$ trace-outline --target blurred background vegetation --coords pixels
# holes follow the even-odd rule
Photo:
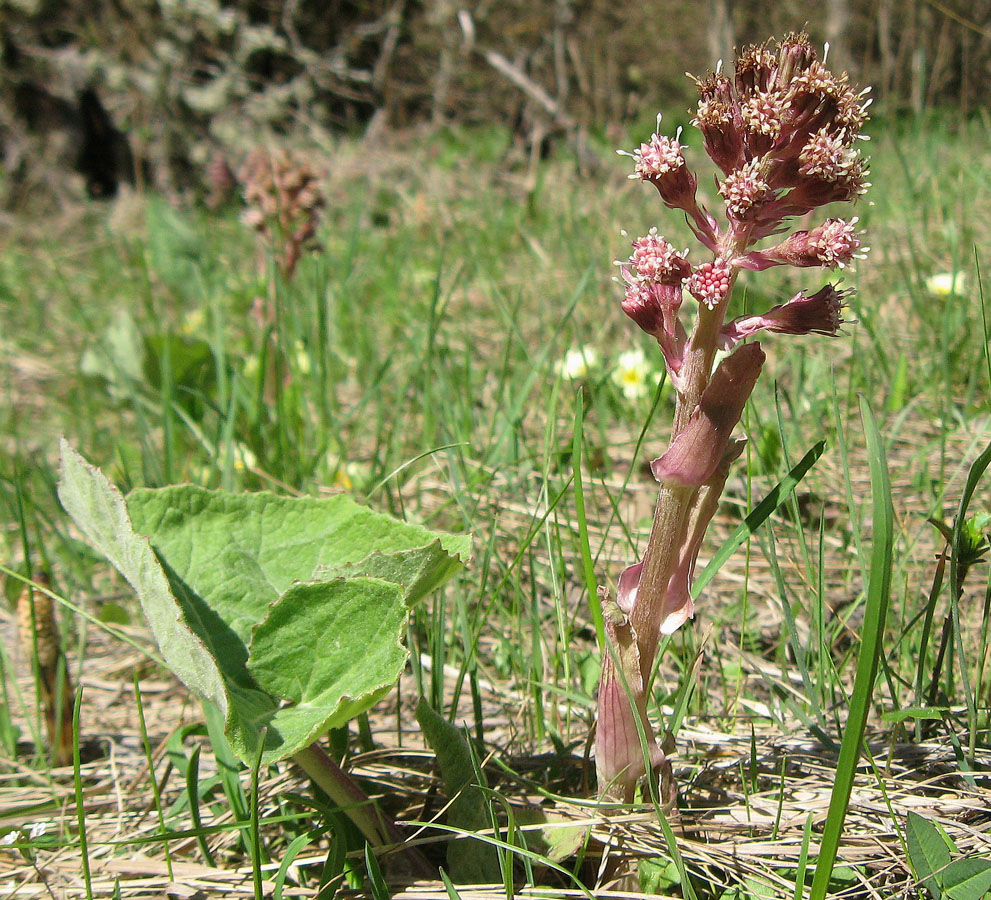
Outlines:
[[[804,25],[815,43],[830,42],[830,62],[874,89],[875,113],[890,116],[950,107],[964,116],[985,115],[991,95],[991,0],[830,0],[817,4],[787,0],[650,0],[622,4],[603,0],[319,0],[85,0],[0,0],[3,77],[0,83],[0,150],[5,161],[0,200],[7,209],[79,195],[110,197],[124,181],[172,195],[207,192],[267,136],[319,146],[342,134],[387,139],[390,130],[449,124],[497,124],[511,128],[531,157],[559,143],[569,144],[583,170],[596,167],[595,137],[666,110],[671,126],[689,121],[692,89],[683,72],[705,73],[717,58],[731,59],[733,45],[761,41]]]

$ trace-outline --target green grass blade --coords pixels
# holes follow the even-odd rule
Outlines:
[[[162,807],[160,788],[155,773],[154,759],[147,731],[141,694],[138,673],[136,669],[133,674],[133,686],[137,709],[139,728],[146,759],[148,770],[159,827],[164,843],[164,849],[167,869],[170,881],[175,881],[172,860],[171,849],[169,845]]]
[[[442,866],[439,871],[442,880],[449,900],[462,900],[461,896],[458,892],[454,884],[443,868]]]
[[[286,850],[275,879],[272,900],[283,900],[284,884],[290,867],[304,847],[310,842],[312,835],[304,832],[296,837],[290,844]]]
[[[199,789],[199,769],[200,745],[195,745],[190,754],[186,770],[186,788],[190,811],[190,817],[194,830],[200,831],[203,827],[199,809],[200,794]],[[203,834],[198,834],[197,841],[206,864],[212,867],[217,866]]]
[[[790,495],[821,455],[825,447],[825,440],[816,443],[776,486],[762,500],[722,545],[695,580],[691,591],[693,599],[697,598],[722,566],[739,546],[752,536],[760,526]]]
[[[389,900],[391,895],[371,846],[366,842],[364,850],[364,857],[367,874],[373,900]]]
[[[962,533],[970,504],[977,486],[991,462],[991,442],[971,465],[954,521],[951,542],[952,554],[950,558],[950,606],[960,665],[960,676],[968,712],[969,737],[968,756],[972,767],[976,752],[977,724],[976,700],[970,684],[970,680],[965,663],[963,640],[959,621],[958,598],[959,580],[959,557],[962,544]]]
[[[79,842],[86,896],[87,900],[93,899],[91,874],[89,863],[88,846],[85,821],[86,816],[80,767],[80,713],[83,689],[80,685],[76,692],[73,714],[72,732],[73,736],[73,778]]]
[[[601,602],[597,592],[597,585],[591,553],[583,490],[581,463],[582,459],[584,396],[581,391],[577,393],[572,457],[576,514],[579,527],[579,538],[585,584],[588,594],[590,607],[599,647],[605,647],[605,635]]]
[[[260,827],[260,794],[259,777],[265,740],[265,733],[267,729],[263,726],[260,735],[258,752],[251,773],[250,825],[252,841],[251,846],[251,857],[254,889],[256,900],[264,900],[262,873],[262,857]]]
[[[240,780],[240,763],[234,755],[224,732],[224,719],[217,707],[203,700],[202,707],[209,737],[224,792],[230,806],[235,821],[241,825],[241,834],[243,846],[250,851],[251,845],[251,836],[248,824],[248,801]]]
[[[873,509],[873,542],[860,651],[852,695],[849,702],[849,713],[841,744],[832,792],[809,900],[825,900],[837,853],[856,772],[857,764],[880,658],[890,589],[894,519],[887,463],[882,442],[873,414],[867,401],[861,396],[861,410],[869,459]]]
[[[801,900],[803,894],[808,860],[809,847],[811,839],[813,820],[813,814],[810,812],[804,824],[803,829],[798,861],[796,872],[796,879],[794,896],[794,900]]]

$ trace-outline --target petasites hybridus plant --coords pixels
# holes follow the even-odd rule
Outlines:
[[[829,284],[814,293],[803,292],[763,313],[725,321],[732,291],[740,270],[760,271],[775,266],[839,268],[863,254],[856,221],[834,218],[781,239],[788,220],[835,202],[852,201],[865,192],[867,167],[857,148],[869,101],[850,86],[847,74],[833,75],[818,58],[805,34],[791,34],[773,50],[767,45],[747,47],[737,58],[733,79],[718,71],[698,83],[700,98],[694,124],[701,130],[706,151],[721,172],[717,190],[726,205],[720,221],[696,199],[697,177],[688,168],[679,139],[655,134],[632,153],[635,178],[654,186],[667,207],[683,211],[704,255],[694,264],[654,230],[632,242],[632,256],[620,263],[625,292],[622,310],[657,341],[677,397],[669,450],[650,464],[660,489],[644,558],[621,573],[614,602],[605,595],[603,608],[608,646],[603,648],[595,748],[599,791],[605,799],[629,803],[648,765],[663,776],[670,768],[646,714],[649,682],[661,636],[673,633],[695,613],[690,589],[700,544],[716,508],[731,464],[741,454],[744,440],[731,436],[766,360],[760,343],[747,340],[763,332],[836,335],[847,292]],[[679,316],[686,291],[698,304],[690,334]],[[667,802],[673,801],[670,779],[663,777]],[[717,350],[729,353],[716,366]]]

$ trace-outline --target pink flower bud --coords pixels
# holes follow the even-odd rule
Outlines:
[[[629,317],[645,332],[655,337],[659,336],[664,330],[664,309],[655,289],[658,285],[650,284],[638,281],[627,284],[624,298],[621,302],[621,307],[624,313]],[[677,291],[680,296],[681,291],[680,286]]]
[[[846,298],[852,294],[852,290],[838,290],[832,285],[827,285],[811,296],[802,291],[784,304],[776,306],[763,315],[744,317],[732,321],[724,326],[721,333],[721,343],[724,349],[730,348],[743,339],[763,331],[788,334],[800,334],[817,333],[831,336],[836,334],[843,323],[842,312]]]
[[[711,310],[722,301],[730,290],[731,282],[731,269],[725,260],[717,258],[714,262],[701,263],[688,280],[687,285],[689,291],[699,302],[704,304]]]

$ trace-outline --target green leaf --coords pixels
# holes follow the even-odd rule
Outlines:
[[[436,712],[422,697],[417,704],[416,717],[424,737],[435,754],[448,797],[453,798],[448,811],[448,824],[453,828],[473,834],[491,827],[486,795],[479,785],[469,746],[462,731]],[[483,883],[496,883],[503,880],[496,847],[472,839],[456,838],[448,844],[447,861],[454,881],[460,884]]]
[[[87,541],[104,555],[125,578],[138,595],[163,656],[176,675],[198,695],[213,702],[226,714],[228,707],[228,698],[221,672],[205,641],[187,624],[182,608],[173,595],[168,581],[148,540],[135,532],[131,525],[123,497],[97,468],[89,465],[62,439],[61,444],[61,471],[58,489],[59,499]]]
[[[126,310],[120,310],[115,313],[110,324],[97,344],[85,350],[80,360],[79,368],[82,375],[103,380],[122,392],[128,384],[142,380],[145,358],[144,338],[133,318]]]
[[[887,461],[877,424],[867,400],[861,395],[860,405],[869,462],[872,498],[873,528],[871,560],[857,666],[846,724],[835,769],[834,782],[811,889],[808,900],[824,900],[829,889],[830,876],[835,862],[851,794],[879,664],[884,652],[883,638],[889,599],[893,554],[894,515]]]
[[[402,673],[408,654],[401,642],[409,615],[399,585],[378,579],[356,578],[323,583],[293,585],[273,604],[266,619],[253,631],[247,667],[259,687],[278,698],[293,703],[278,710],[268,723],[269,732],[275,729],[283,749],[290,754],[307,745],[328,729],[339,727],[366,710],[389,691]]]
[[[324,499],[213,492],[187,485],[133,492],[126,502],[104,476],[63,443],[62,502],[88,541],[110,559],[136,590],[167,664],[190,688],[222,710],[226,734],[237,757],[254,764],[264,734],[263,763],[272,762],[298,752],[323,732],[366,710],[394,684],[406,662],[406,652],[400,642],[409,614],[403,598],[417,599],[452,573],[470,554],[470,536],[440,535],[374,512],[341,495]]]
[[[985,858],[969,857],[956,860],[948,865],[939,877],[944,891],[953,900],[981,900],[991,889],[991,860]]]
[[[404,600],[410,606],[422,599],[448,579],[470,555],[470,536],[444,535],[427,545],[409,550],[386,553],[375,551],[362,560],[341,566],[323,565],[317,567],[313,577],[318,581],[326,581],[338,577],[370,576],[402,586]]]
[[[560,863],[578,854],[589,840],[590,828],[584,825],[575,825],[573,819],[543,807],[526,806],[513,808],[513,814],[517,823],[522,826],[527,826],[526,839],[528,848],[553,862]]]
[[[950,853],[942,837],[933,824],[918,814],[909,811],[906,828],[906,835],[908,855],[917,880],[918,886],[927,888],[936,900],[940,900],[942,895],[940,888],[942,872],[950,862]]]
[[[655,894],[670,893],[672,888],[677,887],[681,882],[677,866],[673,861],[662,857],[642,859],[638,864],[637,869],[640,890],[646,894]]]

